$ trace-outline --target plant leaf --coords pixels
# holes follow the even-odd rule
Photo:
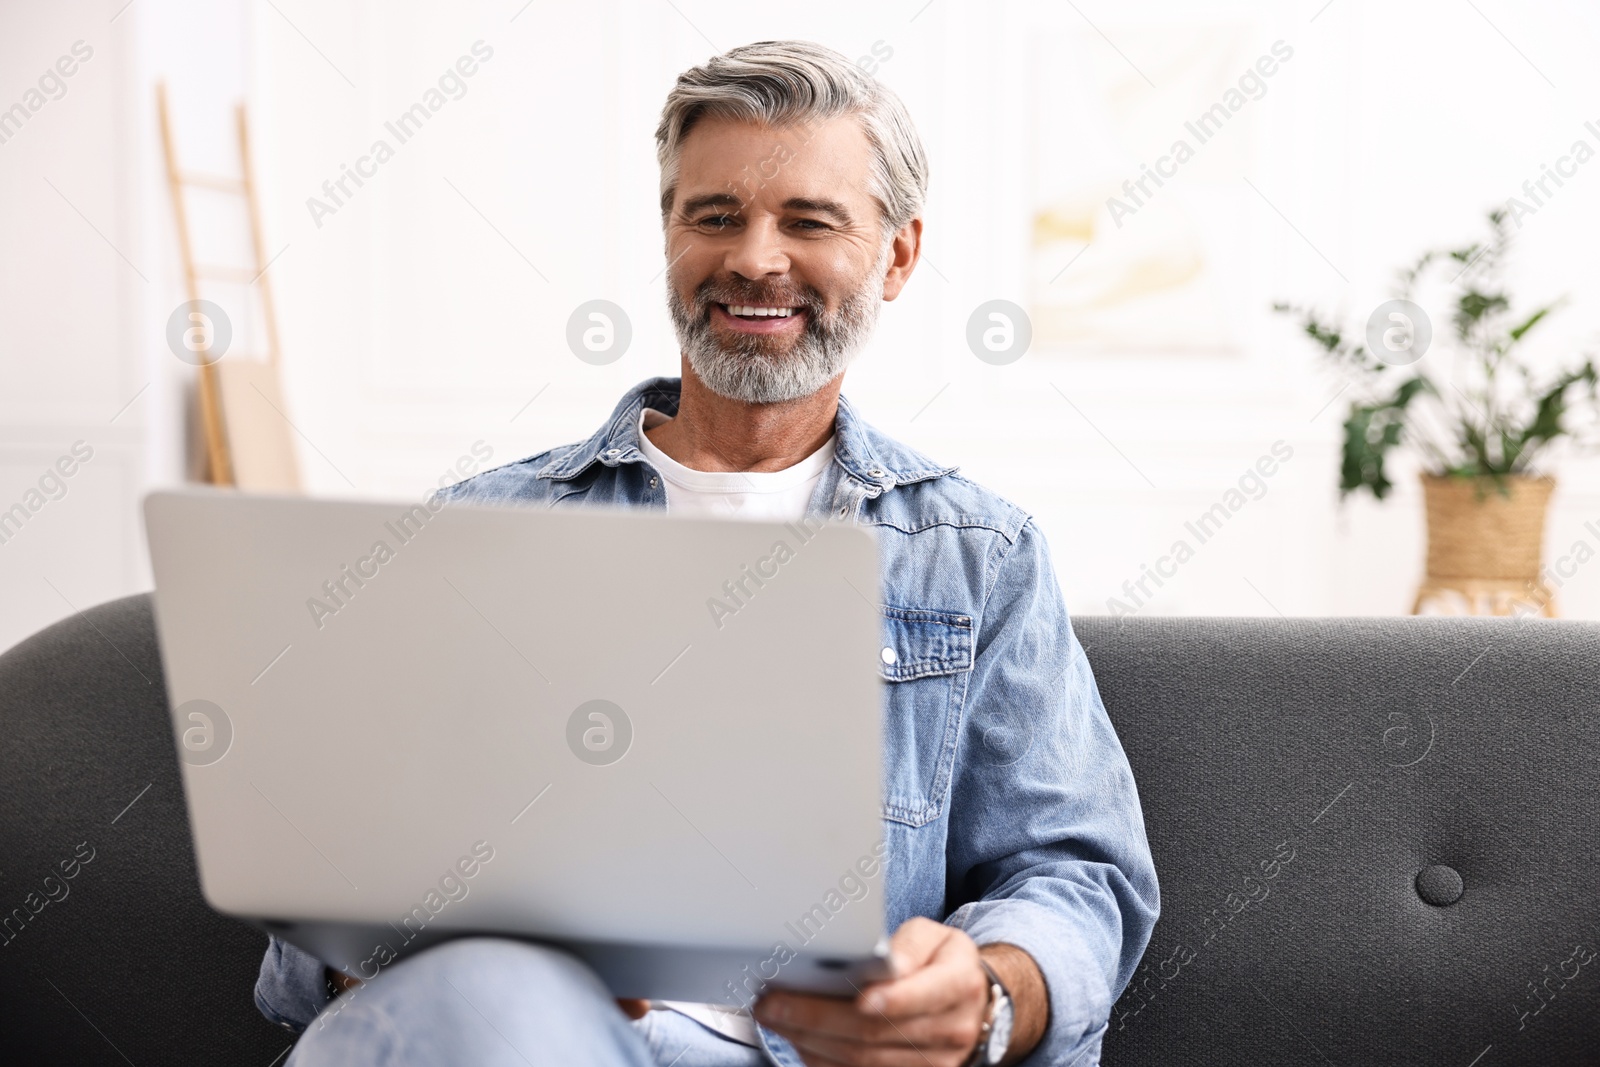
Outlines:
[[[1509,331],[1510,340],[1514,343],[1521,340],[1524,335],[1556,308],[1557,304],[1550,304],[1538,310],[1522,323]]]
[[[1516,451],[1518,459],[1530,458],[1551,441],[1567,432],[1564,424],[1567,411],[1566,394],[1571,387],[1580,383],[1588,383],[1592,393],[1600,376],[1591,360],[1556,380],[1548,390],[1538,398],[1533,418],[1516,437]]]
[[[1393,485],[1386,472],[1386,457],[1403,440],[1406,410],[1415,398],[1425,392],[1436,393],[1430,380],[1418,375],[1403,382],[1389,399],[1374,404],[1352,403],[1344,425],[1344,439],[1341,457],[1341,496],[1366,488],[1379,500],[1384,500]]]

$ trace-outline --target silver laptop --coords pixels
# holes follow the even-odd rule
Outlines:
[[[446,938],[488,932],[558,944],[587,959],[617,996],[748,1004],[764,982],[838,994],[886,973],[880,783],[879,575],[876,543],[867,531],[846,525],[713,522],[614,511],[327,501],[196,490],[152,493],[145,501],[159,637],[202,889],[215,910],[254,922],[350,974],[369,978],[411,951]]]

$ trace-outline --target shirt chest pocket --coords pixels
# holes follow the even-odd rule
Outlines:
[[[880,672],[887,684],[884,730],[884,818],[919,827],[939,816],[948,796],[967,683],[973,664],[973,624],[971,616],[932,610],[885,606],[883,610],[884,642],[880,658]]]

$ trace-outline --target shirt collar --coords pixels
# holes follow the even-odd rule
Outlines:
[[[643,459],[638,440],[639,413],[647,406],[675,417],[679,407],[681,379],[674,377],[655,377],[640,383],[624,394],[606,422],[590,438],[554,456],[538,473],[538,477],[561,481],[573,479],[597,462],[611,467]],[[884,435],[859,418],[850,402],[841,394],[835,421],[835,463],[851,476],[882,491],[901,485],[942,477],[958,468],[937,465],[926,457]]]

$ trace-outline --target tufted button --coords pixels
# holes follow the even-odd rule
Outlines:
[[[1439,907],[1449,906],[1457,901],[1463,894],[1463,880],[1457,871],[1447,865],[1433,865],[1423,869],[1416,877],[1415,883],[1418,894],[1428,904]]]

